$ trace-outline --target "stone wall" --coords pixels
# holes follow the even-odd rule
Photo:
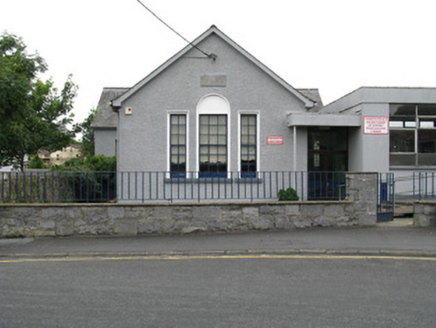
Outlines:
[[[427,200],[425,201],[418,201],[414,203],[414,211],[413,222],[414,226],[421,227],[427,227],[436,225],[436,200]]]
[[[373,225],[377,224],[377,196],[378,192],[377,179],[377,173],[362,173],[347,173],[346,180],[347,178],[347,200],[353,202],[352,210],[355,220],[357,220],[357,224],[362,226]]]
[[[0,237],[37,236],[105,235],[129,235],[181,233],[188,233],[196,231],[217,232],[259,230],[285,230],[318,226],[329,227],[333,226],[374,225],[376,221],[376,175],[368,173],[347,174],[348,194],[347,200],[343,201],[270,202],[264,203],[225,203],[142,204],[0,204]]]

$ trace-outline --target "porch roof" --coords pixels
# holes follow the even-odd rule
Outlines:
[[[338,114],[316,113],[289,113],[287,116],[287,127],[300,126],[316,126],[333,127],[337,126],[346,127],[361,127],[362,123],[362,118],[360,114]]]

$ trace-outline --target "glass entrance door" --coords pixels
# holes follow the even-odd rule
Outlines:
[[[308,188],[309,192],[308,199],[343,199],[345,196],[345,173],[348,169],[348,132],[347,128],[341,127],[313,127],[308,129]]]

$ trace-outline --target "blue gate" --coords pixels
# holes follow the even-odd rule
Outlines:
[[[394,208],[394,173],[378,173],[377,186],[377,222],[385,222],[393,220]]]

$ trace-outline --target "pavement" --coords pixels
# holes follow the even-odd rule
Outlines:
[[[195,233],[180,235],[146,235],[131,237],[97,236],[88,236],[0,239],[0,259],[19,258],[97,257],[171,256],[258,255],[266,254],[271,255],[319,255],[401,256],[414,257],[436,257],[436,227],[423,228],[413,227],[410,219],[402,219],[369,227],[317,228],[298,229],[287,231],[277,231],[238,233],[217,233],[213,234]]]

